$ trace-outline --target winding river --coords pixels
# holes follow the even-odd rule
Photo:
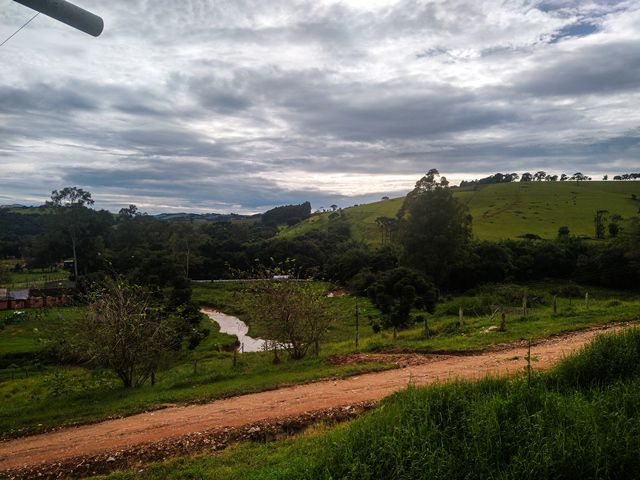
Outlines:
[[[226,314],[210,308],[204,308],[200,311],[206,314],[211,320],[219,325],[221,332],[236,336],[240,343],[239,352],[256,352],[264,350],[266,341],[259,338],[254,338],[247,335],[249,328],[245,323],[236,317]]]

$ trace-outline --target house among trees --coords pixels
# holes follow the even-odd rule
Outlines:
[[[75,264],[74,259],[67,259],[62,261],[62,267],[66,270],[70,272],[73,272],[74,270],[74,266]]]
[[[29,293],[29,289],[10,289],[2,288],[0,291],[0,310],[14,309],[18,309],[25,308],[28,304]]]
[[[27,308],[41,308],[50,306],[67,305],[73,302],[71,294],[75,284],[66,280],[58,282],[47,282],[56,285],[50,286],[46,286],[41,289],[31,288],[17,289],[12,289],[0,288],[0,310],[13,310]]]

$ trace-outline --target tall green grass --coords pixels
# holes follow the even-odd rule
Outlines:
[[[601,335],[585,346],[577,353],[568,357],[551,372],[547,378],[550,385],[580,389],[586,389],[605,386],[615,381],[622,381],[635,378],[640,378],[640,330],[636,328],[611,335]]]

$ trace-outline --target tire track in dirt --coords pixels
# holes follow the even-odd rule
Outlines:
[[[177,406],[99,423],[64,429],[58,431],[0,442],[0,471],[15,475],[19,471],[31,471],[39,466],[69,463],[107,456],[112,452],[132,452],[144,445],[152,445],[183,438],[204,432],[228,432],[261,422],[280,421],[309,413],[377,401],[405,387],[410,383],[419,386],[457,379],[475,379],[490,375],[506,375],[524,372],[527,347],[520,345],[471,355],[457,356],[452,355],[430,356],[426,362],[388,371],[360,375],[338,380],[326,380],[224,399],[205,404]],[[549,368],[569,353],[582,346],[601,332],[618,330],[631,324],[616,324],[545,339],[532,346],[533,368],[537,370]]]

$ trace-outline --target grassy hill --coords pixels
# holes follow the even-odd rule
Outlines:
[[[560,226],[568,226],[572,235],[593,236],[595,210],[607,210],[612,214],[618,214],[627,219],[639,212],[640,200],[632,200],[632,193],[640,199],[640,182],[615,182],[593,181],[577,184],[573,182],[534,182],[485,185],[475,189],[459,189],[453,194],[467,204],[473,217],[473,232],[477,239],[494,240],[515,238],[528,233],[535,234],[543,238],[554,238]],[[403,197],[347,208],[342,211],[350,223],[354,239],[372,243],[380,243],[380,232],[375,219],[381,216],[394,217],[403,202]],[[283,229],[278,235],[290,238],[301,235],[313,229],[326,229],[330,222],[330,213],[316,214],[297,225]]]

